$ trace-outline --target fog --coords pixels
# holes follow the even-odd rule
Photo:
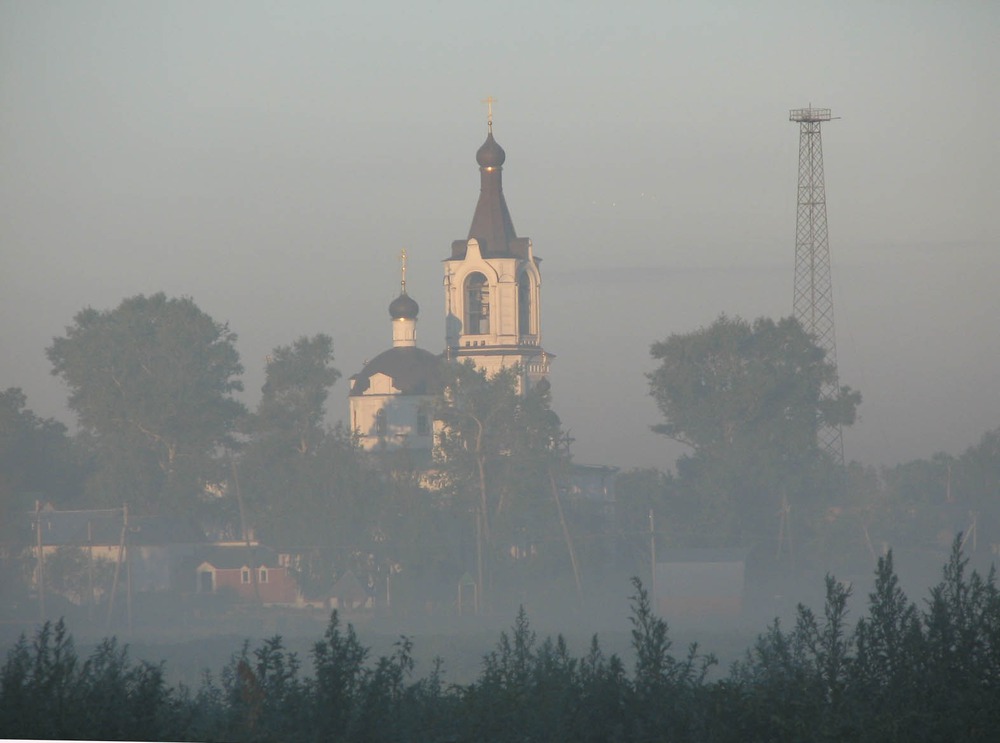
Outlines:
[[[444,333],[440,262],[454,239],[465,238],[479,188],[474,154],[486,134],[484,97],[495,95],[495,135],[507,152],[505,193],[519,235],[531,237],[543,264],[543,340],[552,354],[556,408],[573,435],[576,461],[669,468],[681,450],[648,431],[659,415],[646,391],[650,342],[708,324],[719,314],[778,317],[790,313],[798,136],[787,109],[811,104],[833,109],[823,136],[841,381],[864,393],[860,423],[845,435],[847,457],[878,465],[964,449],[1000,420],[997,227],[1000,52],[995,42],[1000,10],[995,4],[739,3],[546,4],[262,3],[3,2],[0,6],[0,254],[0,385],[23,387],[34,411],[72,423],[63,386],[51,376],[43,351],[85,305],[107,310],[136,293],[183,294],[238,333],[248,405],[257,402],[267,352],[304,334],[330,333],[345,378],[391,342],[386,306],[397,290],[397,252],[409,251],[409,292],[421,303],[418,343],[440,352]],[[331,423],[346,416],[346,384],[338,384],[328,406]]]

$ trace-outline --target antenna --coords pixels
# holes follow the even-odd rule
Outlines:
[[[832,288],[832,277],[827,220],[821,133],[821,123],[832,119],[831,109],[815,108],[810,105],[806,108],[792,109],[788,120],[800,123],[798,189],[795,252],[795,273],[793,297],[793,315],[818,346],[825,351],[825,361],[833,366],[834,374],[821,388],[820,397],[824,400],[835,399],[839,394]],[[820,444],[842,465],[844,461],[842,434],[840,425],[823,425],[818,432]]]

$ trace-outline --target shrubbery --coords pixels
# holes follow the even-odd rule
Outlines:
[[[479,679],[467,685],[445,685],[438,665],[427,678],[413,680],[412,642],[402,637],[391,654],[368,663],[368,650],[334,612],[324,637],[312,650],[312,675],[303,674],[300,660],[274,636],[253,649],[246,643],[216,679],[207,674],[198,690],[165,685],[162,666],[132,662],[114,640],[107,640],[84,662],[78,657],[63,622],[43,625],[32,643],[23,637],[10,652],[0,674],[0,737],[145,740],[420,741],[916,741],[995,740],[1000,726],[1000,599],[994,575],[969,574],[957,542],[942,578],[921,609],[900,590],[890,555],[880,560],[866,614],[852,626],[847,616],[850,589],[829,578],[822,617],[801,606],[795,626],[786,632],[776,621],[724,678],[708,681],[706,673],[716,661],[693,646],[681,657],[673,655],[666,623],[653,614],[647,593],[636,580],[632,606],[634,666],[630,672],[618,656],[605,656],[595,636],[585,657],[572,658],[562,637],[538,641],[523,610],[485,659]]]

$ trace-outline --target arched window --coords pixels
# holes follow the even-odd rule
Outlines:
[[[385,437],[387,433],[387,419],[385,409],[379,409],[376,414],[375,419],[375,425],[376,435],[381,438]]]
[[[519,275],[518,282],[518,333],[521,337],[531,334],[531,282],[527,272],[523,272]]]
[[[486,277],[481,273],[476,272],[469,275],[465,282],[465,334],[488,334],[490,330],[490,304],[489,287]]]

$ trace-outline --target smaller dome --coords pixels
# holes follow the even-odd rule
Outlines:
[[[389,304],[389,314],[394,319],[416,319],[419,311],[419,307],[418,303],[406,294],[402,293],[394,300]]]
[[[494,139],[492,132],[490,132],[486,140],[476,153],[476,159],[481,168],[492,168],[501,167],[505,161],[505,153],[503,149]]]

